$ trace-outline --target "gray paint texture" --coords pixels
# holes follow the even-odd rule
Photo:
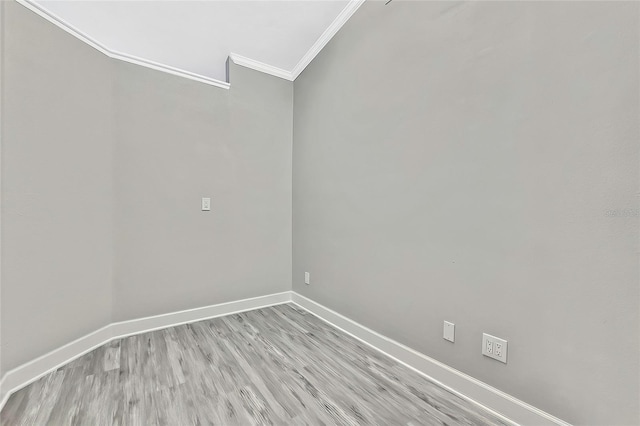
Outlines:
[[[4,39],[3,54],[2,191],[2,254],[1,283],[2,373],[109,323],[111,315],[111,300],[113,233],[112,207],[113,201],[113,171],[111,63],[105,56],[14,2],[4,2],[2,28]]]
[[[115,263],[114,320],[124,320],[291,290],[291,180],[293,83],[229,63],[232,89],[225,90],[121,62],[116,65],[115,91],[117,140],[115,173],[117,198],[115,213],[117,236]],[[212,197],[212,212],[200,212],[201,197]]]
[[[293,289],[361,323],[563,419],[578,424],[639,425],[639,265],[638,261],[639,79],[639,3],[624,2],[393,2],[366,2],[294,83]],[[508,365],[481,356],[481,338],[483,331],[509,340]],[[456,323],[456,343],[442,339],[443,319]],[[304,271],[311,272],[311,286],[304,285]]]
[[[399,341],[569,421],[579,424],[638,424],[638,280],[638,126],[638,4],[621,2],[491,2],[471,3],[367,2],[293,84],[231,64],[232,89],[226,91],[109,59],[13,2],[4,2],[2,100],[2,234],[0,374],[111,322],[291,289],[291,212],[293,207],[293,289]],[[509,362],[506,366],[479,355],[482,331],[509,339]],[[443,319],[457,323],[455,345],[441,339]],[[213,197],[212,213],[198,211],[201,196]],[[311,271],[312,285],[303,285],[303,271]]]
[[[2,366],[2,328],[1,324],[2,312],[2,286],[1,282],[2,274],[2,264],[1,260],[2,256],[1,252],[2,250],[2,210],[1,206],[2,204],[1,200],[2,172],[2,154],[3,126],[4,119],[3,114],[4,92],[3,88],[4,76],[4,47],[4,33],[3,26],[4,6],[3,2],[0,2],[0,376],[1,378],[3,373]]]
[[[293,83],[230,64],[233,89],[226,90],[110,59],[14,2],[5,2],[6,12],[2,25],[5,42],[4,50],[2,172],[2,374],[111,322],[199,307],[291,289],[291,171]],[[212,197],[212,212],[200,211],[200,197]]]

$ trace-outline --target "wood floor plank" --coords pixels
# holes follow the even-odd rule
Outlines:
[[[94,376],[87,376],[83,368],[71,368],[62,371],[63,376],[63,380],[60,393],[57,401],[48,419],[48,424],[73,424],[77,422],[82,408],[82,399],[85,394],[87,385],[85,380]]]
[[[105,348],[103,360],[103,371],[111,371],[109,370],[119,369],[120,365],[120,340],[116,340],[109,343]]]
[[[160,425],[174,426],[239,425],[504,425],[503,421],[480,407],[450,392],[379,352],[335,328],[295,305],[285,304],[150,332],[112,341],[54,371],[13,394],[0,413],[0,424],[5,425],[103,425],[107,426]]]

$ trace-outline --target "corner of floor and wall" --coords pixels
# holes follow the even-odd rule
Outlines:
[[[229,63],[229,90],[110,58],[18,4],[0,1],[0,181],[1,187],[0,376],[14,380],[3,394],[29,379],[26,366],[40,365],[41,371],[105,340],[137,331],[267,304],[293,301],[422,372],[433,367],[443,384],[462,393],[472,385],[489,396],[484,405],[501,412],[491,401],[510,401],[555,424],[640,425],[640,307],[639,226],[640,4],[636,2],[365,2],[294,82]],[[507,365],[481,355],[482,332],[508,340]],[[444,320],[456,324],[455,344],[441,338]],[[212,212],[200,211],[200,197],[212,197]]]

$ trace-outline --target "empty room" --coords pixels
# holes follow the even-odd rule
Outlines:
[[[0,0],[0,426],[399,425],[640,426],[640,1],[218,0]]]

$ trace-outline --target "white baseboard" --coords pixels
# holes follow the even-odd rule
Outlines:
[[[11,394],[61,366],[113,340],[150,331],[203,320],[290,302],[291,298],[291,291],[279,293],[213,305],[205,307],[114,323],[108,325],[7,372],[0,382],[0,411]]]
[[[24,364],[5,373],[0,382],[0,409],[3,407],[11,394],[34,381],[74,359],[79,357],[108,342],[113,339],[110,328],[110,324],[97,330]]]
[[[0,411],[11,394],[48,373],[112,340],[150,331],[280,304],[292,302],[333,326],[337,328],[421,374],[457,395],[479,405],[512,423],[524,425],[541,425],[570,426],[569,424],[549,414],[461,372],[382,335],[332,310],[295,292],[288,291],[279,293],[138,319],[113,323],[7,372],[0,382]]]
[[[330,309],[295,292],[292,292],[292,302],[313,314],[328,323],[419,373],[455,394],[465,399],[475,403],[501,417],[508,422],[523,425],[554,425],[569,426],[569,424],[553,416],[476,379],[382,335]]]
[[[113,335],[112,339],[121,338],[146,332],[223,316],[291,302],[291,291],[284,292],[234,301],[198,308],[126,321],[113,323],[111,325]]]

